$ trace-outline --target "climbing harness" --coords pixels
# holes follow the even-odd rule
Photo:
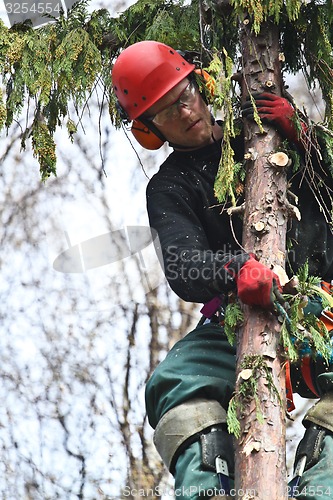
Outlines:
[[[230,491],[229,483],[230,469],[229,456],[233,457],[233,451],[227,448],[229,434],[222,429],[212,428],[210,433],[200,437],[203,451],[203,466],[217,472],[221,488],[227,495]],[[290,497],[296,496],[302,475],[309,468],[318,462],[323,446],[323,441],[326,434],[326,429],[312,423],[307,429],[297,449],[296,454],[293,480],[289,481]],[[314,363],[311,354],[311,346],[305,344],[300,355],[300,368],[303,380],[308,388],[315,397],[320,398],[315,384]],[[224,296],[217,296],[201,308],[202,317],[198,325],[213,321],[223,324],[223,314]],[[289,412],[295,409],[290,370],[290,363],[288,360],[285,364],[286,376],[286,385],[287,407]],[[274,301],[275,313],[284,321],[289,332],[292,336],[291,322],[285,305],[277,296]],[[323,323],[329,332],[333,330],[333,312],[328,307],[322,310],[319,320]],[[329,294],[333,296],[333,281],[330,283],[322,281],[321,288]],[[213,443],[212,437],[217,438]],[[234,466],[232,463],[232,472]]]
[[[298,446],[295,458],[294,475],[293,479],[289,482],[290,493],[291,497],[296,497],[298,493],[298,489],[303,473],[317,463],[323,448],[323,444],[324,438],[327,432],[324,428],[315,424],[310,424]],[[303,379],[314,396],[320,397],[314,383],[315,377],[313,372],[314,368],[314,363],[310,353],[305,350],[301,360],[300,367]],[[333,329],[333,314],[329,308],[325,308],[321,313],[319,320],[322,321],[329,332]],[[332,296],[333,284],[322,281],[320,287]],[[286,312],[284,317],[287,322],[287,327],[290,326],[290,321]],[[290,386],[291,395],[292,393],[291,382],[289,378]],[[288,397],[288,389],[287,391],[287,399]],[[288,363],[290,370],[290,363]]]
[[[314,397],[319,398],[320,396],[314,382],[316,377],[314,371],[314,362],[310,345],[305,342],[300,352],[300,366],[299,366],[304,382]],[[290,362],[286,361],[286,381],[287,399],[288,411],[292,411],[295,407],[293,400],[293,393],[290,374]],[[327,307],[321,311],[319,319],[325,326],[329,333],[333,328],[333,312]],[[286,310],[280,303],[276,302],[274,303],[278,316],[282,317],[286,324],[287,328],[293,339],[293,332],[292,332],[290,319]],[[330,295],[332,295],[333,289],[333,284],[321,280],[321,288]]]

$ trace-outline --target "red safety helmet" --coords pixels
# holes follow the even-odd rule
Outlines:
[[[112,72],[112,78],[113,88],[119,104],[130,122],[140,116],[195,69],[195,65],[188,62],[175,50],[168,46],[162,43],[154,41],[143,41],[134,44],[123,50],[115,62]]]

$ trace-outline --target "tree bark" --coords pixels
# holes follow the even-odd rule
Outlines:
[[[287,498],[285,454],[285,406],[286,394],[284,369],[279,344],[279,324],[274,315],[259,308],[244,306],[244,322],[237,345],[236,393],[243,381],[244,368],[248,368],[249,355],[262,360],[267,369],[249,373],[258,380],[257,395],[260,401],[259,413],[263,416],[263,421],[258,420],[258,408],[254,397],[242,398],[243,408],[241,415],[241,435],[237,442],[236,459],[235,488],[239,498],[266,500],[281,500]],[[248,252],[254,252],[260,261],[269,267],[276,265],[284,266],[285,261],[287,213],[285,199],[287,191],[286,168],[269,163],[269,157],[279,146],[280,138],[273,128],[264,126],[265,132],[260,132],[258,125],[245,121],[245,146],[247,165],[243,235],[243,245]],[[262,26],[261,32],[257,37],[250,31],[250,23],[245,19],[242,24],[241,33],[242,54],[244,73],[242,84],[242,93],[243,99],[250,93],[268,91],[281,95],[282,82],[279,58],[279,35],[277,26],[269,22]],[[272,374],[274,386],[280,396],[281,402],[268,381],[267,374]]]

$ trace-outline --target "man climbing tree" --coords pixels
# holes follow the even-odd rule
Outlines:
[[[301,498],[331,497],[328,469],[332,444],[330,348],[323,317],[329,316],[325,308],[330,302],[313,275],[331,282],[332,276],[332,137],[329,130],[313,124],[298,112],[279,84],[269,78],[254,87],[245,77],[244,67],[248,64],[253,74],[263,72],[263,62],[274,71],[275,59],[271,60],[266,44],[241,52],[241,64],[235,62],[239,52],[238,25],[246,26],[257,36],[267,20],[273,23],[283,50],[279,57],[286,70],[304,70],[310,84],[318,79],[326,105],[327,124],[332,125],[332,2],[291,0],[285,2],[233,0],[179,2],[140,0],[116,22],[100,11],[87,20],[78,8],[78,14],[39,34],[25,26],[9,32],[2,28],[3,69],[7,94],[6,105],[1,107],[1,124],[11,124],[16,111],[21,109],[25,88],[35,97],[36,107],[30,133],[35,155],[39,158],[43,179],[55,171],[55,146],[52,138],[56,127],[66,114],[67,101],[73,97],[82,103],[82,96],[90,92],[100,71],[109,76],[107,61],[115,59],[124,47],[112,71],[113,86],[110,107],[114,121],[117,107],[125,123],[133,121],[132,132],[144,146],[153,149],[167,141],[175,149],[149,184],[147,192],[148,208],[151,225],[159,234],[166,275],[174,291],[185,300],[206,303],[203,312],[206,320],[176,345],[153,375],[147,386],[147,408],[152,426],[156,428],[155,441],[184,498],[211,497],[221,490],[228,491],[233,468],[232,441],[226,427],[227,410],[229,431],[247,433],[239,424],[247,409],[243,397],[259,402],[256,392],[258,373],[274,394],[275,381],[269,379],[270,369],[261,356],[245,360],[235,395],[235,349],[233,337],[243,320],[243,310],[274,319],[278,314],[282,333],[281,358],[292,362],[290,368],[295,390],[304,395],[320,396],[319,404],[306,416],[306,435],[298,454],[294,485],[299,484]],[[243,242],[241,211],[244,194],[245,163],[254,165],[261,148],[247,148],[252,121],[259,129],[258,138],[274,133],[275,141],[267,158],[272,165],[286,167],[279,175],[288,177],[288,193],[277,191],[279,199],[266,205],[283,204],[295,217],[288,219],[286,267],[289,277],[298,273],[296,284],[284,290],[266,255],[261,255],[254,240],[253,245]],[[240,112],[239,98],[230,99],[231,81],[241,80],[244,128],[233,122],[233,107]],[[184,51],[199,48],[199,55],[210,59],[210,69],[217,75],[216,92],[211,98],[211,80],[201,70],[201,59]],[[223,123],[214,120],[207,105],[210,101],[224,112]],[[265,221],[256,220],[253,226],[259,237],[266,231]],[[246,221],[255,211],[247,200],[245,210]],[[266,216],[271,225],[280,223],[273,207],[272,217]],[[253,409],[257,419],[264,418],[259,405]],[[282,139],[284,143],[277,158],[274,148]],[[67,126],[71,135],[76,131],[70,119]],[[255,440],[247,450],[259,451]],[[271,492],[261,491],[259,498],[265,499]],[[149,42],[135,43],[147,39],[168,43]],[[175,48],[183,49],[184,55],[177,54]],[[239,71],[232,75],[233,62]],[[266,330],[260,332],[265,343]],[[216,45],[219,57],[213,58]],[[195,28],[200,17],[200,31]],[[275,403],[282,397],[278,391]],[[245,231],[252,226],[246,222]]]
[[[144,147],[151,147],[151,138],[161,146],[166,140],[174,150],[150,181],[147,190],[147,206],[151,225],[158,233],[163,256],[165,273],[171,287],[184,300],[204,303],[202,322],[174,346],[148,381],[146,393],[147,410],[150,422],[155,429],[155,443],[165,463],[174,476],[177,497],[194,499],[235,494],[232,481],[234,470],[233,440],[227,429],[227,411],[235,386],[235,346],[230,343],[226,333],[238,317],[237,300],[252,307],[277,313],[281,304],[285,305],[278,276],[255,255],[242,249],[242,220],[234,219],[231,227],[228,213],[217,202],[214,192],[214,184],[220,162],[224,166],[223,148],[225,139],[222,124],[214,119],[207,105],[209,77],[173,48],[155,41],[143,41],[128,47],[119,55],[112,72],[113,87],[123,119],[133,123],[133,132]],[[303,215],[302,220],[292,220],[288,233],[293,245],[288,254],[288,272],[293,275],[296,270],[309,267],[311,273],[330,281],[333,269],[333,238],[310,186],[303,180],[304,169],[289,172],[290,191],[299,199],[299,208]],[[333,485],[326,472],[333,448],[330,419],[326,414],[327,401],[331,401],[329,387],[332,376],[329,363],[322,358],[311,360],[311,368],[316,370],[316,376],[309,378],[310,387],[323,395],[317,406],[309,412],[305,420],[308,429],[301,450],[307,450],[306,470],[299,486],[302,498],[309,498],[306,487],[322,492],[329,498]],[[252,119],[256,114],[276,128],[291,148],[300,148],[304,157],[308,143],[306,123],[297,119],[297,111],[287,99],[271,93],[254,94],[250,103],[243,106],[244,117]],[[322,179],[329,190],[333,188],[329,165],[319,161],[319,156],[315,154],[311,164],[315,177]],[[244,138],[241,132],[230,140],[237,161],[242,162],[244,155]],[[295,390],[307,397],[310,393],[299,372],[295,371],[293,379],[296,383]],[[323,303],[317,298],[307,297],[307,308],[302,307],[302,315],[306,317],[310,303],[320,303],[320,315]],[[299,344],[313,347],[310,339],[304,337]],[[268,497],[268,492],[251,492],[259,498]],[[299,300],[297,288],[292,291]],[[243,189],[239,189],[239,205]]]

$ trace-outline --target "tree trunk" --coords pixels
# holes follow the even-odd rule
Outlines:
[[[235,487],[239,498],[267,500],[281,500],[287,498],[285,454],[285,377],[279,343],[279,324],[274,315],[259,308],[244,306],[245,321],[240,334],[237,349],[237,374],[236,392],[247,377],[252,377],[257,380],[257,404],[254,396],[242,397],[241,422],[241,435],[237,442],[236,459]],[[246,122],[245,127],[245,147],[247,163],[247,175],[245,193],[245,207],[243,237],[243,245],[247,251],[254,252],[261,262],[267,266],[276,265],[284,266],[285,261],[287,213],[285,199],[287,190],[286,169],[282,166],[272,166],[268,160],[269,155],[278,149],[280,137],[272,128],[264,126],[265,133],[260,132],[256,124]],[[250,24],[245,20],[242,25],[241,36],[244,76],[242,84],[242,95],[244,99],[249,93],[268,91],[281,95],[282,83],[279,58],[279,39],[277,26],[268,22],[263,26],[260,34],[256,37],[250,30]],[[253,361],[262,361],[261,368],[253,368]],[[273,387],[269,382],[270,374],[273,379]],[[281,402],[274,390],[278,391]]]

